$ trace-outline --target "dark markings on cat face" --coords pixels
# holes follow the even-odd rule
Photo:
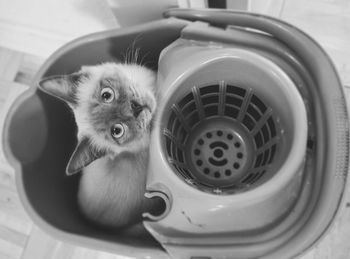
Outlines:
[[[100,80],[99,85],[94,92],[92,99],[89,105],[89,115],[90,121],[94,128],[98,133],[103,134],[104,140],[112,141],[120,145],[124,145],[133,140],[140,138],[144,132],[150,128],[143,128],[142,125],[147,127],[150,125],[144,125],[144,122],[142,122],[145,118],[141,115],[142,111],[151,113],[150,109],[152,100],[146,96],[142,96],[132,87],[132,83],[127,81],[121,74],[112,78],[104,78]],[[126,126],[125,135],[117,139],[112,137],[110,131],[114,124],[122,124]],[[115,99],[109,103],[104,103],[101,93],[104,88],[111,88],[114,92]],[[135,102],[139,105],[135,109]]]
[[[77,88],[80,82],[84,80],[89,78],[89,75],[86,73],[77,72],[69,75],[64,75],[54,76],[48,77],[39,82],[39,87],[44,91],[49,94],[54,96],[68,103],[73,106],[73,107],[77,105],[77,100],[76,96],[77,92]]]
[[[68,175],[72,175],[80,171],[95,160],[105,155],[105,151],[100,150],[96,150],[90,143],[89,139],[87,138],[83,138],[77,145],[70,159],[66,168],[66,174]]]

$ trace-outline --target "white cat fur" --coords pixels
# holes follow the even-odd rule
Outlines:
[[[114,76],[116,67],[128,79],[125,83],[131,85],[142,96],[147,96],[153,100],[151,110],[153,114],[156,107],[156,101],[154,96],[155,88],[155,77],[154,72],[141,66],[129,64],[128,65],[111,63],[106,63],[98,66],[83,67],[81,71],[89,73],[89,78],[84,82],[84,87],[78,88],[77,97],[79,105],[74,109],[73,108],[78,129],[78,138],[84,136],[88,136],[95,147],[102,149],[107,149],[111,152],[112,156],[106,156],[95,161],[83,169],[78,192],[78,203],[83,213],[90,219],[102,225],[119,227],[127,225],[133,222],[144,211],[150,210],[153,205],[151,200],[144,197],[147,165],[148,159],[149,132],[144,132],[143,138],[128,145],[120,147],[106,140],[95,132],[90,123],[86,115],[88,114],[88,103],[99,81],[103,77]],[[146,116],[143,120],[147,124],[151,118]],[[123,151],[128,151],[133,153],[123,153]]]

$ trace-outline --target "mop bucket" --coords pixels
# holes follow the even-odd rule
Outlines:
[[[4,146],[7,157],[16,170],[17,187],[24,206],[35,222],[46,231],[67,242],[141,258],[294,258],[314,245],[326,232],[339,209],[345,187],[348,167],[349,139],[347,111],[342,86],[333,64],[319,45],[307,35],[291,25],[269,17],[253,14],[226,11],[192,10],[172,9],[164,15],[168,18],[147,24],[89,35],[67,44],[50,57],[36,76],[31,89],[23,94],[13,105],[6,120],[4,134]],[[37,84],[43,77],[74,72],[82,66],[120,59],[132,44],[140,50],[140,55],[145,57],[145,63],[158,71],[158,106],[151,138],[146,198],[158,197],[164,200],[164,211],[156,215],[145,213],[143,224],[151,235],[137,238],[96,228],[84,220],[77,207],[76,197],[79,174],[68,178],[63,172],[76,143],[76,127],[67,104],[38,90]]]

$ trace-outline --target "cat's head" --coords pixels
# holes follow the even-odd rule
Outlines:
[[[136,152],[148,146],[151,125],[156,106],[155,93],[155,73],[147,68],[133,64],[126,64],[106,63],[98,66],[85,66],[78,72],[68,75],[48,77],[39,83],[40,89],[67,102],[73,110],[78,128],[79,141],[67,167],[67,174],[71,174],[81,170],[85,166],[101,156],[108,155],[114,156],[124,151]]]

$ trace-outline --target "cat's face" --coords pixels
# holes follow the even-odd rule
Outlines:
[[[156,102],[154,93],[155,89],[155,74],[150,70],[138,65],[107,63],[96,66],[87,66],[82,68],[79,72],[66,76],[51,77],[44,80],[40,83],[41,88],[47,92],[66,101],[73,109],[78,129],[79,139],[84,141],[79,142],[80,147],[77,148],[71,159],[75,159],[74,156],[78,156],[78,160],[90,153],[94,156],[89,159],[90,161],[78,161],[81,167],[83,162],[84,166],[104,154],[116,155],[123,151],[135,152],[147,146],[149,142],[149,137],[152,119],[156,106]]]
[[[154,94],[155,77],[153,72],[140,66],[134,65],[106,64],[100,66],[88,67],[83,67],[81,71],[82,77],[78,82],[77,101],[77,105],[73,108],[75,113],[77,124],[79,128],[79,134],[88,135],[97,147],[109,149],[112,152],[118,153],[123,150],[136,150],[143,147],[148,144],[148,136],[150,129],[152,116],[154,112],[156,104]]]

